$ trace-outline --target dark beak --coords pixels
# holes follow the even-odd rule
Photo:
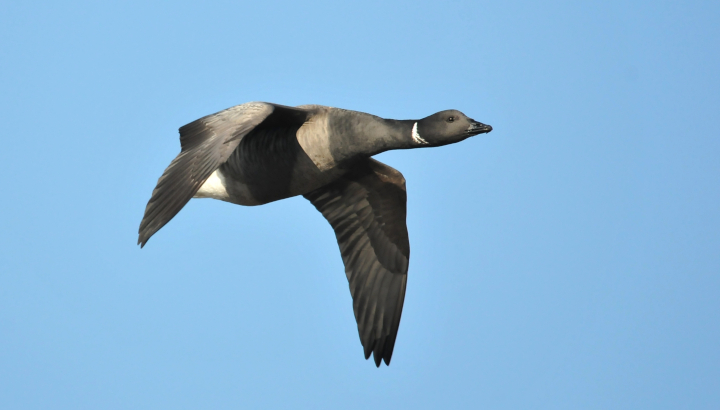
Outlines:
[[[488,133],[493,130],[492,126],[488,125],[472,120],[472,122],[470,128],[468,129],[468,133],[475,135],[479,134]]]

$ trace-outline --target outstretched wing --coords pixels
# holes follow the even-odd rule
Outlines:
[[[146,208],[145,213],[140,225],[138,244],[144,246],[148,239],[174,217],[193,196],[216,169],[227,160],[243,138],[260,124],[271,118],[280,124],[286,121],[301,122],[306,119],[308,111],[296,108],[261,102],[254,102],[239,105],[199,119],[180,128],[181,153],[173,160],[159,179]]]
[[[381,360],[390,363],[401,316],[406,287],[409,258],[409,243],[406,222],[406,199],[405,180],[400,172],[374,159],[368,159],[338,181],[304,195],[323,215],[334,229],[340,249],[353,300],[353,308],[366,359],[373,353],[375,364],[379,367]]]

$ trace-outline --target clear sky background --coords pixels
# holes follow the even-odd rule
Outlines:
[[[0,407],[4,409],[197,409],[276,408],[349,409],[719,409],[720,399],[720,4],[712,1],[477,2],[367,1],[39,2],[4,1],[0,5],[0,187]],[[313,103],[340,107],[397,119],[415,119],[452,107],[494,127],[494,131],[448,147],[383,153],[378,158],[401,171],[408,180],[408,222],[412,251],[405,307],[391,366],[378,368],[363,358],[340,255],[330,226],[305,198],[293,198],[259,207],[243,207],[206,199],[192,201],[141,250],[136,244],[138,225],[157,178],[179,151],[178,127],[203,116],[253,99],[291,105]]]

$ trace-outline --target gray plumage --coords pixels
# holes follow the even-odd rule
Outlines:
[[[406,223],[406,201],[405,180],[400,172],[369,157],[386,150],[438,146],[458,142],[473,135],[492,131],[491,127],[473,120],[456,110],[443,111],[419,120],[389,120],[363,113],[316,105],[291,107],[253,101],[199,119],[180,128],[181,153],[174,159],[159,179],[146,208],[140,227],[138,243],[142,246],[194,197],[207,197],[243,205],[258,205],[302,194],[321,212],[334,229],[349,282],[355,316],[366,359],[372,354],[377,367],[383,361],[390,363],[404,302],[410,251]]]

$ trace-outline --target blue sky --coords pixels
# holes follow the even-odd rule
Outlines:
[[[13,2],[0,4],[0,118],[2,122],[0,240],[0,406],[5,409],[390,408],[587,409],[717,409],[720,404],[720,135],[717,124],[720,107],[720,6],[715,2],[646,1],[628,2],[353,2]],[[304,198],[293,198],[259,207],[241,207],[211,200],[194,200],[141,250],[136,244],[138,225],[156,180],[179,150],[177,128],[201,116],[253,99],[291,105],[314,103],[362,111],[388,118],[415,119],[452,107],[494,127],[494,131],[448,147],[383,153],[378,158],[404,173],[408,188],[408,224],[412,253],[405,307],[391,367],[378,368],[363,359],[340,255],[330,226]]]

